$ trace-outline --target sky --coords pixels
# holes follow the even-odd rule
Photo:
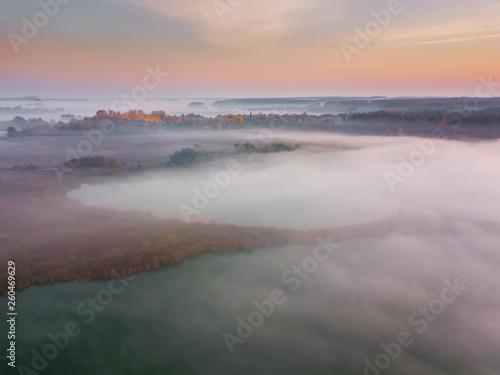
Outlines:
[[[251,97],[300,96],[474,96],[479,77],[500,77],[500,0],[418,0],[96,0],[3,0],[0,4],[0,97],[36,95],[44,98],[111,97],[130,94],[136,86],[148,85],[148,97]],[[163,72],[158,82],[147,78],[149,68]]]

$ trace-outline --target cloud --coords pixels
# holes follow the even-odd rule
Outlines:
[[[393,29],[389,29],[386,34],[380,39],[392,42],[397,42],[403,44],[419,44],[452,43],[478,40],[482,39],[495,38],[500,35],[500,26],[496,14],[498,10],[488,7],[482,8],[462,9],[457,15],[456,10],[451,14],[447,15],[438,13],[443,18],[427,19],[422,19],[422,22],[407,20],[409,21],[405,26],[397,25]],[[412,16],[411,12],[403,16]]]
[[[187,20],[200,27],[201,34],[207,42],[229,48],[247,48],[255,46],[260,47],[279,45],[280,40],[304,33],[312,36],[308,43],[314,43],[318,35],[311,33],[309,28],[315,28],[319,25],[331,24],[342,19],[343,11],[342,2],[325,2],[321,0],[306,1],[302,0],[291,0],[287,1],[279,0],[258,0],[250,2],[244,1],[239,5],[233,7],[234,10],[224,13],[224,20],[220,19],[211,1],[189,0],[185,2],[152,0],[132,0],[134,4],[149,8],[162,15],[183,20]]]
[[[418,42],[408,43],[400,43],[403,45],[424,45],[435,44],[454,43],[458,43],[462,42],[479,40],[484,39],[496,38],[500,38],[500,34],[494,34],[492,35],[473,36],[467,37],[460,37],[452,38],[437,40],[431,40]]]

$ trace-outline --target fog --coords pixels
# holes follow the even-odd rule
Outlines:
[[[318,112],[317,106],[314,106],[316,99],[310,97],[305,103],[295,104],[293,100],[288,100],[289,104],[275,104],[271,101],[264,99],[257,105],[251,105],[243,103],[234,103],[230,101],[222,101],[217,98],[174,98],[170,99],[148,98],[139,101],[129,100],[124,101],[119,98],[105,98],[97,99],[93,98],[77,99],[43,99],[39,102],[24,100],[0,100],[0,121],[10,121],[16,116],[27,118],[41,118],[46,121],[69,121],[60,116],[69,114],[77,117],[94,116],[97,111],[105,108],[123,112],[130,110],[139,109],[147,112],[163,110],[172,115],[180,115],[191,113],[207,116],[216,116],[220,114],[237,113],[241,114],[258,113],[301,113],[307,110],[314,112]],[[332,112],[332,107],[326,107],[319,113],[328,113]],[[324,102],[329,101],[325,98]]]
[[[273,135],[258,133],[233,133],[219,137],[215,135],[195,139],[203,148],[212,149],[218,147],[232,147],[232,143],[249,140],[255,143],[285,140],[302,146],[291,153],[263,154],[238,156],[188,169],[171,169],[134,178],[124,183],[112,183],[94,186],[85,185],[70,193],[69,197],[78,199],[89,205],[113,205],[119,208],[147,210],[160,217],[183,218],[180,205],[194,208],[200,215],[210,217],[219,222],[243,225],[258,225],[306,229],[328,228],[380,219],[396,214],[402,209],[409,213],[449,215],[464,218],[496,221],[500,210],[500,179],[497,175],[497,166],[500,161],[500,142],[470,143],[400,137],[356,137],[337,135],[292,133]],[[213,189],[213,175],[225,174],[230,159],[239,165],[241,171],[219,187],[219,192]],[[424,155],[422,159],[412,158],[415,163],[413,174],[394,180],[398,175],[402,157],[408,164],[412,154]],[[190,144],[186,138],[177,138],[177,148]],[[200,209],[200,199],[194,188],[205,197],[206,208]],[[426,145],[432,153],[420,152],[417,143]]]
[[[500,310],[498,236],[418,236],[395,233],[386,238],[354,240],[343,242],[330,259],[320,263],[317,269],[293,291],[282,277],[293,265],[299,265],[314,253],[312,248],[292,246],[246,253],[207,255],[184,261],[179,266],[138,274],[112,302],[89,323],[84,322],[89,316],[76,313],[78,306],[89,297],[94,297],[107,286],[106,282],[59,284],[53,287],[31,288],[20,296],[19,305],[26,311],[35,311],[36,318],[27,322],[21,363],[28,364],[33,356],[27,352],[33,348],[40,351],[47,342],[46,334],[61,331],[67,321],[76,321],[83,331],[61,355],[53,361],[47,371],[52,374],[123,373],[132,369],[147,368],[150,373],[216,374],[227,373],[250,374],[372,374],[378,372],[365,371],[365,359],[373,364],[382,351],[381,345],[396,341],[401,332],[407,332],[412,340],[381,374],[464,375],[468,374],[489,375],[499,373],[500,327]],[[226,333],[237,335],[239,317],[247,321],[250,314],[257,310],[253,303],[269,300],[272,290],[280,289],[286,298],[242,343],[234,344],[232,355],[222,336]],[[418,312],[440,298],[447,281],[454,283],[456,278],[462,289],[453,301],[444,305],[444,310],[425,318]]]
[[[238,131],[208,134],[186,133],[131,138],[109,137],[97,152],[123,160],[166,162],[171,152],[196,143],[206,149],[231,149],[233,144],[248,141],[262,145],[284,140],[300,147],[292,152],[269,154],[242,154],[187,168],[166,168],[94,185],[85,184],[67,194],[87,205],[149,211],[159,217],[184,218],[179,207],[192,207],[195,216],[212,218],[220,223],[304,229],[332,228],[407,215],[431,217],[430,230],[403,224],[388,234],[370,235],[361,233],[331,249],[323,247],[321,260],[315,245],[260,249],[253,252],[208,254],[151,272],[139,273],[90,324],[77,312],[80,304],[108,286],[107,282],[72,283],[30,288],[19,295],[19,310],[32,311],[36,319],[28,320],[22,332],[23,352],[19,354],[21,363],[30,364],[32,347],[40,351],[47,341],[47,333],[61,331],[67,321],[77,321],[83,332],[50,365],[48,373],[103,374],[132,372],[199,374],[360,374],[487,375],[500,374],[500,273],[500,231],[483,226],[478,220],[498,222],[500,207],[500,141],[470,143],[402,137],[360,137],[315,133],[271,133]],[[269,316],[253,314],[264,301],[276,301]],[[205,195],[206,207],[196,207],[193,188]],[[63,145],[56,154],[46,152],[46,160],[65,158]],[[261,317],[259,324],[250,325],[252,315]],[[275,290],[281,291],[281,298],[272,298]],[[211,190],[219,182],[218,192]]]
[[[480,110],[490,108],[498,108],[500,104],[500,98],[469,98],[465,97],[457,98],[438,97],[434,98],[412,97],[314,97],[264,98],[231,99],[225,98],[157,98],[152,95],[142,100],[127,100],[122,97],[106,98],[71,98],[67,99],[25,98],[7,100],[0,98],[0,121],[10,121],[16,116],[27,118],[41,118],[47,121],[69,121],[68,117],[62,119],[61,115],[72,115],[76,117],[94,116],[97,111],[107,109],[124,112],[139,109],[148,112],[162,110],[171,115],[181,115],[191,113],[209,117],[225,114],[247,114],[254,113],[271,114],[300,114],[305,112],[311,114],[331,114],[365,112],[381,110],[398,111],[423,111],[431,109],[439,109],[445,112],[451,108],[459,108]],[[125,97],[129,97],[131,93],[124,93]]]

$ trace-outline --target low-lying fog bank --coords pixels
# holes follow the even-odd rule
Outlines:
[[[88,205],[111,205],[121,209],[136,209],[149,211],[160,217],[185,218],[191,214],[212,218],[221,223],[284,227],[302,229],[326,228],[346,224],[354,224],[388,217],[403,209],[410,213],[435,213],[467,218],[497,221],[500,210],[500,179],[497,172],[500,161],[500,141],[471,143],[401,137],[355,137],[327,134],[287,133],[273,139],[302,145],[297,151],[272,154],[249,154],[183,169],[169,169],[156,173],[148,173],[121,183],[108,183],[95,186],[84,185],[68,194],[70,198],[78,199]],[[202,148],[216,148],[244,140],[241,132],[207,136],[206,140],[186,138],[182,139],[183,144],[200,143]],[[256,137],[255,133],[248,136],[251,142]]]
[[[66,283],[26,289],[17,294],[18,309],[23,313],[17,339],[18,364],[53,374],[102,374],[136,372],[198,374],[350,374],[495,375],[500,373],[500,275],[500,235],[492,225],[488,230],[467,221],[448,221],[430,216],[428,221],[399,220],[395,230],[333,244],[323,237],[315,246],[291,246],[234,253],[203,255],[158,270],[106,281]],[[470,143],[401,137],[353,137],[330,134],[282,133],[265,142],[285,141],[302,146],[295,151],[264,154],[237,154],[195,167],[158,169],[96,185],[83,185],[67,195],[88,205],[146,210],[162,217],[182,218],[184,214],[237,224],[312,229],[329,228],[387,218],[400,212],[448,215],[456,217],[497,221],[500,210],[499,141]],[[168,161],[168,151],[197,144],[206,149],[217,150],[247,141],[266,145],[256,132],[229,132],[220,134],[182,134],[174,141],[166,136],[110,138],[110,155],[136,162],[147,161],[146,157]],[[54,336],[62,339],[68,323],[72,323],[66,346],[53,358]],[[104,231],[109,227],[97,220],[92,224]],[[54,237],[60,233],[46,229]]]
[[[18,296],[19,311],[23,311],[23,324],[19,326],[18,363],[31,367],[33,349],[40,353],[51,342],[47,335],[63,331],[67,322],[75,322],[80,331],[57,357],[47,361],[46,372],[53,374],[97,374],[126,373],[135,369],[152,373],[213,374],[305,374],[309,375],[348,374],[491,375],[500,373],[500,309],[498,236],[484,236],[410,235],[395,233],[384,239],[370,238],[343,242],[328,255],[327,251],[315,252],[314,248],[295,246],[244,253],[208,255],[186,260],[177,266],[140,274],[113,284],[112,295],[109,282],[70,283],[30,288]],[[279,302],[270,306],[271,298]]]

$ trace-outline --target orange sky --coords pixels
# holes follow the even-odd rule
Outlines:
[[[22,31],[23,24],[44,10],[36,2],[20,0],[15,2],[3,2],[0,6],[0,97],[25,95],[54,96],[113,96],[130,89],[141,82],[148,66],[159,66],[170,74],[153,93],[154,97],[239,96],[395,95],[474,95],[478,77],[492,75],[500,80],[500,0],[467,1],[391,0],[387,1],[301,0],[242,0],[238,6],[230,6],[228,0],[216,2],[199,0],[73,0],[65,5],[57,3],[46,25],[39,27],[35,36],[26,38]],[[356,30],[374,31],[367,46],[355,42]],[[42,0],[49,3],[63,0]],[[26,42],[15,44],[20,38]]]

